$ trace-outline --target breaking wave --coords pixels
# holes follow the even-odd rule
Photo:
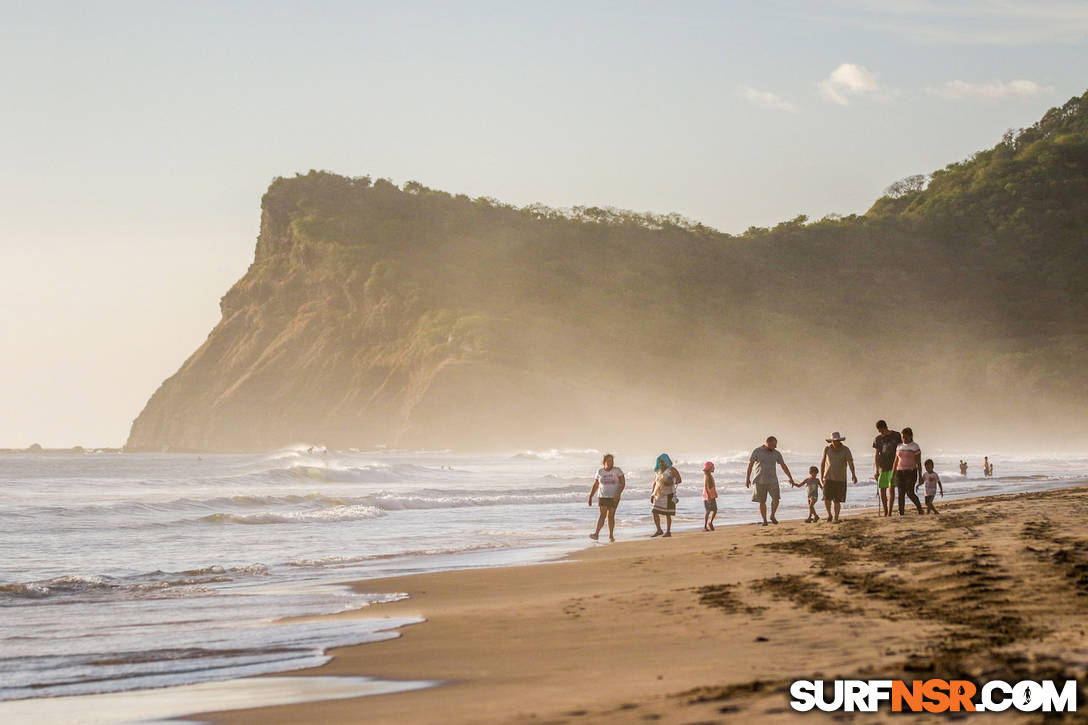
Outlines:
[[[216,524],[231,523],[254,525],[259,524],[278,524],[323,523],[369,519],[385,515],[384,511],[374,506],[358,505],[340,505],[316,510],[291,511],[281,513],[269,512],[241,513],[216,513],[201,517],[199,521]]]
[[[602,454],[601,450],[593,449],[575,449],[571,448],[559,449],[553,449],[555,448],[542,451],[526,450],[515,453],[511,457],[515,459],[544,460],[557,460],[572,456],[598,456]]]
[[[119,597],[127,599],[163,598],[170,596],[192,596],[209,585],[269,574],[266,564],[256,563],[247,566],[237,567],[224,567],[216,565],[203,568],[176,572],[157,571],[128,577],[66,575],[40,580],[12,583],[0,585],[0,598],[41,599],[61,595],[94,595]],[[181,589],[185,591],[172,592]]]
[[[424,490],[416,492],[381,491],[359,497],[343,498],[320,495],[273,497],[257,497],[247,504],[273,510],[217,512],[200,517],[199,521],[207,523],[268,524],[298,524],[354,521],[378,518],[392,511],[504,506],[561,504],[581,501],[586,492],[586,485],[569,485],[535,493],[504,493],[484,489],[466,490]],[[289,510],[274,510],[277,506],[304,504],[304,508]],[[229,500],[236,506],[240,503],[235,499]]]
[[[182,525],[197,522],[207,524],[315,524],[357,521],[379,518],[392,511],[478,507],[561,504],[582,501],[588,489],[588,483],[569,483],[553,478],[549,483],[521,492],[503,488],[422,488],[404,491],[385,489],[362,495],[336,495],[335,491],[300,494],[212,496],[205,498],[186,497],[154,502],[140,501],[93,503],[76,506],[32,506],[23,511],[24,518],[47,515],[79,521],[91,516],[100,521],[113,520],[118,528]]]

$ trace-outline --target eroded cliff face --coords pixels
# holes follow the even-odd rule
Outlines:
[[[133,450],[262,450],[305,440],[341,446],[397,442],[410,427],[413,409],[425,398],[435,379],[446,368],[478,366],[484,356],[485,320],[447,310],[424,308],[410,285],[399,280],[392,260],[344,260],[337,246],[301,236],[282,212],[266,201],[255,260],[245,276],[221,299],[222,319],[196,352],[157,390],[133,425],[127,448]]]
[[[674,215],[663,217],[592,207],[563,212],[454,195],[420,186],[314,172],[273,182],[262,200],[261,228],[253,265],[222,299],[222,319],[198,350],[156,391],[133,424],[127,450],[265,450],[308,441],[338,447],[502,448],[617,445],[689,450],[737,439],[759,442],[769,430],[792,430],[816,439],[853,422],[869,430],[876,416],[920,426],[948,440],[972,440],[972,428],[1019,443],[1026,434],[1043,444],[1056,434],[1087,429],[1088,259],[1083,246],[1088,220],[1088,94],[1049,112],[1039,124],[935,175],[931,184],[879,200],[867,215],[809,223],[802,217],[735,238]]]
[[[557,291],[553,287],[534,288],[531,255],[519,254],[524,239],[472,214],[502,217],[503,207],[442,195],[451,208],[434,215],[430,201],[387,184],[316,173],[275,182],[263,199],[261,229],[252,266],[221,300],[222,319],[205,341],[153,395],[132,426],[127,451],[253,451],[312,441],[337,448],[387,446],[490,448],[543,441],[573,442],[606,407],[622,399],[617,383],[599,378],[600,360],[587,359],[581,369],[563,369],[584,342],[593,347],[612,344],[550,313],[544,296]],[[641,395],[645,407],[654,396]]]

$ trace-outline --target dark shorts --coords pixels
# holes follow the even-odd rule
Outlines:
[[[926,495],[924,501],[924,502],[927,506],[931,506],[932,505],[935,498],[935,495]]]
[[[615,510],[617,508],[619,499],[618,497],[599,497],[599,508]]]
[[[917,470],[913,469],[900,469],[894,472],[894,481],[896,486],[908,486],[913,492],[913,488],[917,480]]]
[[[846,502],[847,490],[847,485],[846,481],[837,481],[825,480],[824,485],[824,501],[842,502]]]
[[[717,512],[718,509],[716,499],[703,500],[705,512]]]
[[[765,504],[768,496],[774,501],[780,500],[780,485],[776,482],[771,484],[756,483],[752,501],[758,503]]]

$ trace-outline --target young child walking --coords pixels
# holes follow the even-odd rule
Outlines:
[[[939,514],[939,511],[934,507],[933,502],[939,490],[941,496],[943,499],[943,484],[939,476],[934,470],[934,462],[931,458],[924,461],[925,471],[916,487],[925,486],[925,498],[924,500],[927,513]]]
[[[704,474],[704,487],[702,495],[705,509],[704,522],[704,531],[714,531],[714,521],[717,511],[717,493],[713,473],[715,469],[713,462],[707,461],[704,466],[703,470]]]
[[[806,487],[809,506],[809,517],[804,521],[807,523],[817,522],[821,519],[816,512],[815,506],[819,499],[819,495],[823,486],[819,478],[819,468],[815,466],[811,466],[809,470],[810,475],[807,479],[795,485],[799,487]]]

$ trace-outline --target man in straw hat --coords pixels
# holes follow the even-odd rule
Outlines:
[[[839,523],[841,505],[846,499],[847,487],[846,472],[849,465],[853,484],[858,484],[854,463],[850,449],[842,443],[847,439],[836,430],[826,441],[830,444],[824,449],[820,468],[824,486],[824,500],[829,522]]]

